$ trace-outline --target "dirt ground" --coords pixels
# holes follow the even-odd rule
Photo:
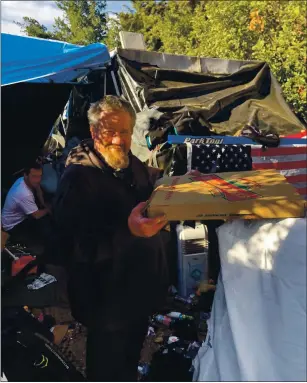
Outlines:
[[[56,277],[57,281],[56,286],[56,300],[58,306],[48,307],[41,309],[35,309],[35,306],[28,306],[36,318],[48,318],[48,322],[53,322],[52,326],[56,326],[61,325],[66,331],[61,336],[57,345],[64,356],[85,376],[86,350],[86,345],[87,331],[85,327],[79,323],[75,321],[71,314],[69,307],[66,291],[65,277],[63,275],[63,270],[57,267],[48,265],[46,272]],[[155,329],[146,336],[140,358],[140,364],[146,364],[150,365],[159,349],[164,347],[170,335],[179,335],[172,333],[168,327],[149,320],[148,325]],[[190,315],[192,314],[195,318],[195,324],[198,329],[194,340],[201,341],[205,338],[206,332],[206,323],[200,323],[197,318],[197,312],[193,312],[189,311],[189,307],[179,302],[175,301],[173,297],[169,296],[165,305],[159,312],[161,315],[171,311],[175,311]],[[147,380],[140,373],[139,380]],[[179,336],[181,340],[184,339]]]
[[[55,320],[57,324],[68,323],[70,327],[59,345],[61,351],[75,366],[84,376],[85,374],[86,348],[86,328],[72,318],[70,312],[69,308],[52,307],[43,309],[43,315],[51,315]],[[147,335],[144,341],[144,345],[140,357],[140,363],[150,364],[155,352],[157,352],[165,341],[173,333],[165,326],[156,324],[154,329],[155,333]],[[186,307],[180,303],[174,302],[173,298],[169,298],[166,306],[161,309],[161,312],[169,311],[179,311],[184,313],[188,311]],[[198,339],[200,342],[205,338],[206,330],[206,323],[199,326]],[[141,374],[138,378],[142,379]]]

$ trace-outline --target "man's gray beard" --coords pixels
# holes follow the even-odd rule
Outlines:
[[[120,150],[119,153],[114,152],[119,155],[114,155],[110,150],[106,150],[104,154],[104,158],[108,165],[115,169],[124,169],[128,167],[129,165],[129,156]]]

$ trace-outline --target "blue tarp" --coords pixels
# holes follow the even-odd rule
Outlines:
[[[2,68],[1,81],[1,86],[22,82],[47,82],[52,81],[58,83],[62,83],[71,81],[87,73],[89,68],[102,67],[110,61],[110,56],[107,47],[103,44],[97,43],[86,46],[80,46],[58,41],[27,37],[1,33]]]

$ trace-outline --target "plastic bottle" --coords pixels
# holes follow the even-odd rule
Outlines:
[[[144,376],[148,375],[149,369],[149,364],[145,363],[143,363],[139,365],[138,368],[138,372],[143,376]]]
[[[174,323],[174,320],[171,318],[167,316],[158,314],[154,316],[154,320],[159,323],[163,324],[169,327],[170,325]]]
[[[173,319],[186,320],[193,320],[195,319],[191,316],[183,314],[179,312],[171,312],[167,314],[167,316]]]

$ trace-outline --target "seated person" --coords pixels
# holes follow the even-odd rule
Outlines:
[[[42,174],[42,167],[39,163],[35,163],[28,168],[24,169],[24,176],[17,179],[9,191],[6,198],[2,212],[2,229],[15,239],[24,241],[26,245],[31,245],[31,238],[35,237],[36,243],[40,244],[44,244],[44,239],[48,238],[48,234],[50,227],[49,216],[50,212],[50,208],[45,205],[42,191],[40,185]]]

